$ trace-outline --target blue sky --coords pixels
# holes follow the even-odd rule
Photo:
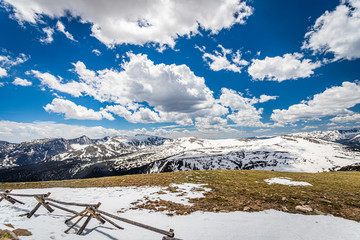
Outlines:
[[[94,138],[107,135],[140,133],[173,137],[235,138],[282,134],[303,131],[342,129],[360,126],[360,86],[359,82],[360,44],[360,0],[341,1],[319,0],[287,1],[283,0],[269,1],[262,0],[244,1],[233,0],[225,1],[105,1],[67,0],[63,1],[17,0],[0,0],[0,30],[2,34],[0,41],[0,139],[14,142],[47,137],[76,137],[84,134]]]

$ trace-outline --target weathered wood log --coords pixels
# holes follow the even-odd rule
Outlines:
[[[181,240],[183,239],[176,238],[165,236],[161,239],[164,240]]]
[[[16,199],[9,196],[9,198],[13,199],[14,201],[20,204],[24,205],[25,203]]]
[[[0,190],[0,192],[7,193],[8,194],[13,190],[11,189],[9,190]],[[0,202],[5,198],[1,196],[0,201]]]
[[[2,199],[4,199],[13,204],[17,203],[11,198],[5,194],[1,193],[0,192],[0,197],[1,195]]]
[[[74,214],[78,214],[79,213],[75,211],[64,207],[58,205],[50,202],[47,202],[45,203],[51,206],[55,207],[64,211],[66,211]]]
[[[29,213],[26,213],[18,215],[20,217],[28,216]]]
[[[87,204],[79,203],[65,202],[50,198],[45,197],[44,200],[50,201],[61,204],[66,205],[70,205],[84,207],[92,206],[95,207],[98,205],[96,204]]]
[[[85,210],[89,213],[90,213],[90,215],[86,220],[82,227],[81,227],[77,233],[77,235],[81,235],[81,234],[87,225],[93,217],[97,217],[91,212],[95,212],[100,207],[101,203],[100,201],[94,208],[90,206]],[[102,218],[101,220],[103,221]]]
[[[77,233],[77,235],[81,235],[83,231],[92,218],[94,216],[90,215],[89,215],[85,222],[81,227]]]
[[[124,228],[115,223],[111,220],[110,219],[105,217],[106,216],[102,216],[100,213],[99,216],[107,222],[108,222],[119,229],[124,230]]]
[[[81,215],[86,212],[86,209],[82,211],[78,213],[77,213],[72,217],[66,220],[65,219],[65,223],[66,223]]]
[[[103,224],[106,222],[101,218],[100,218],[99,214],[94,211],[96,210],[92,207],[89,207],[86,211],[88,212],[99,221],[101,221],[99,222]]]
[[[24,204],[24,203],[14,198],[13,198],[6,193],[0,193],[0,198],[1,196],[3,200],[4,199],[8,201],[13,204],[18,203],[25,205]]]
[[[39,206],[44,206],[48,211],[52,212],[55,210],[51,208],[48,204],[44,202],[43,197],[44,195],[40,195],[42,196],[35,196],[35,198],[38,202],[38,203],[34,208],[33,210],[29,212],[26,216],[29,218],[31,218],[36,211],[41,207]],[[48,192],[45,196],[48,196],[52,193]]]
[[[40,208],[41,204],[42,203],[37,203],[37,205],[33,208],[35,209],[33,209],[28,213],[26,214],[27,218],[31,218],[36,211]]]
[[[112,218],[128,223],[136,226],[150,230],[170,237],[174,237],[174,232],[168,231],[167,231],[160,229],[144,224],[137,222],[124,218],[99,210],[96,211],[100,213],[100,214],[105,215]]]
[[[84,211],[84,212],[78,220],[73,224],[65,231],[63,232],[67,233],[76,225],[89,213],[87,212]]]
[[[43,198],[39,196],[35,196],[35,199],[44,207],[50,212],[52,212],[55,210],[53,209],[49,206],[49,205],[45,203],[44,198]],[[48,195],[51,193],[46,194]]]
[[[26,197],[31,197],[40,196],[44,197],[48,194],[22,194],[12,193],[8,193],[10,194],[6,194],[11,196]]]

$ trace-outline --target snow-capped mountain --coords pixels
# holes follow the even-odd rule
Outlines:
[[[359,143],[360,137],[360,128],[353,128],[355,129],[346,130],[342,130],[324,131],[320,131],[304,132],[292,134],[292,135],[297,136],[308,138],[313,138],[320,139],[328,141],[344,143],[351,142],[355,143]]]
[[[85,136],[68,140],[60,138],[56,139],[43,139],[17,144],[0,142],[0,181],[16,181],[61,179],[95,177],[135,173],[151,173],[190,170],[215,169],[258,169],[284,171],[309,172],[330,171],[342,169],[360,164],[360,150],[356,147],[360,140],[359,129],[355,130],[300,133],[263,139],[239,139],[209,140],[190,137],[188,138],[171,139],[145,135],[108,137],[101,139],[91,139]]]
[[[360,152],[352,150],[341,144],[313,138],[305,138],[297,136],[281,136],[267,139],[224,140],[180,139],[179,146],[183,147],[182,153],[165,159],[156,161],[150,164],[148,171],[152,173],[159,172],[212,169],[255,169],[302,172],[318,172],[336,170],[340,168],[360,161]]]

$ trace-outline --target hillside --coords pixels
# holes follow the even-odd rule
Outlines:
[[[91,139],[84,136],[74,139],[42,139],[16,144],[1,142],[0,155],[0,181],[33,181],[56,180],[125,175],[126,174],[152,173],[185,171],[189,170],[242,169],[269,170],[299,172],[321,172],[343,170],[357,170],[360,163],[360,150],[357,146],[360,140],[359,129],[340,130],[321,132],[316,131],[261,139],[232,139],[210,140],[191,137],[185,138],[171,139],[145,135],[106,137],[102,139]]]

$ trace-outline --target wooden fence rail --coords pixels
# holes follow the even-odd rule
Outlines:
[[[65,221],[67,223],[79,217],[80,218],[68,228],[64,233],[67,233],[75,226],[80,223],[82,219],[86,219],[82,226],[81,226],[77,232],[78,235],[81,235],[83,231],[91,220],[94,218],[102,224],[107,222],[112,225],[121,230],[125,229],[120,226],[108,218],[108,217],[155,232],[164,235],[163,240],[182,240],[180,239],[174,238],[174,229],[167,231],[144,224],[103,211],[98,209],[102,203],[92,204],[79,203],[71,202],[67,202],[54,199],[49,197],[51,193],[49,192],[46,194],[18,194],[12,193],[12,190],[0,190],[0,202],[4,199],[13,204],[17,203],[24,204],[24,203],[12,197],[34,197],[38,202],[36,206],[28,213],[19,216],[26,216],[30,218],[34,215],[37,210],[42,206],[50,212],[50,213],[54,211],[53,207],[73,214],[75,215]],[[74,210],[61,206],[60,205],[74,206],[79,207],[86,207],[83,211],[78,212]]]
[[[93,206],[91,207],[95,207],[98,205],[96,204],[89,204],[79,203],[67,202],[56,200],[51,198],[45,197],[44,200],[50,201],[64,205],[75,206],[84,207]]]

